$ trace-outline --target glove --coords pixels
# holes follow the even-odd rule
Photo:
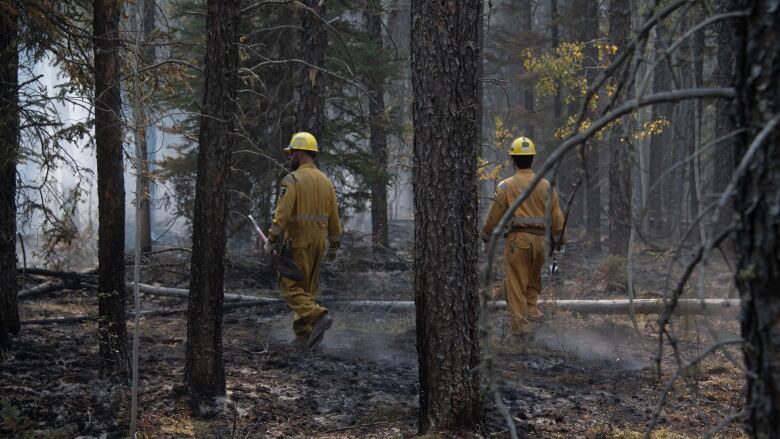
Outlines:
[[[328,263],[333,264],[337,263],[340,258],[341,254],[340,253],[340,249],[336,248],[329,248],[326,253],[325,255],[325,259]]]
[[[275,252],[279,253],[278,252],[279,248],[279,243],[277,243],[270,240],[266,241],[263,247],[263,252],[265,256],[271,255]]]

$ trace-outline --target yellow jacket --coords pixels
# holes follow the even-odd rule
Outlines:
[[[497,190],[492,203],[482,232],[484,241],[488,239],[501,218],[509,207],[528,186],[535,174],[529,169],[522,169],[517,171],[515,175],[499,183]],[[551,185],[546,179],[542,179],[529,196],[515,211],[509,227],[536,228],[544,231],[547,221],[547,202],[550,197],[549,190]],[[557,191],[553,190],[551,200],[551,224],[554,239],[558,240],[563,226],[563,217],[559,205]]]
[[[276,242],[283,233],[285,241],[290,241],[293,248],[305,247],[314,242],[321,242],[327,239],[334,248],[339,246],[341,231],[340,221],[335,191],[331,181],[313,164],[303,164],[296,170],[286,176],[282,181],[282,192],[276,207],[273,223],[270,230],[269,241]]]

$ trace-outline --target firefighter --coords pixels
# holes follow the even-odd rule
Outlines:
[[[280,285],[284,299],[293,312],[293,329],[296,336],[292,343],[297,349],[309,349],[321,343],[324,334],[334,323],[326,308],[315,302],[318,285],[320,265],[327,253],[328,259],[335,260],[339,248],[341,228],[335,191],[332,183],[315,165],[314,160],[319,150],[315,136],[306,132],[300,132],[293,135],[288,147],[284,149],[289,158],[292,171],[281,182],[280,194],[264,251],[267,255],[282,251],[294,261],[304,274],[304,279],[299,282],[280,276]]]
[[[550,184],[546,179],[542,179],[527,198],[514,212],[505,232],[506,238],[504,252],[505,286],[506,299],[510,315],[512,331],[519,336],[529,335],[530,322],[542,320],[543,315],[537,304],[541,286],[541,272],[544,265],[544,253],[546,226],[551,222],[552,236],[559,236],[563,225],[563,216],[559,208],[558,197],[555,191],[550,192]],[[536,153],[536,148],[533,141],[525,137],[519,137],[513,141],[509,152],[516,170],[515,175],[499,183],[482,232],[483,241],[487,242],[491,234],[506,211],[528,186],[534,176],[531,166]],[[547,221],[548,211],[551,218]]]

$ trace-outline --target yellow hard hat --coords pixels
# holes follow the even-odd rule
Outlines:
[[[296,150],[319,152],[317,141],[315,137],[311,134],[307,132],[298,132],[293,135],[289,144],[287,148],[284,149],[285,152],[290,152]]]
[[[519,137],[513,141],[510,150],[510,156],[536,156],[536,148],[534,142],[530,139],[526,137]]]

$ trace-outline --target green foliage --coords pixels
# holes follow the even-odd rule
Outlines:
[[[606,284],[606,290],[611,291],[627,291],[628,280],[627,279],[627,263],[626,258],[614,255],[609,255],[601,261],[599,270]]]

